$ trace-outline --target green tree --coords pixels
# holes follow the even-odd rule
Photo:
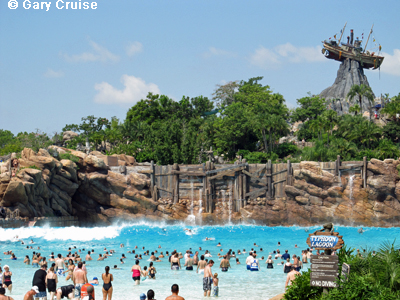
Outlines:
[[[295,122],[300,121],[304,122],[307,120],[314,120],[323,113],[326,109],[326,104],[325,99],[318,96],[313,96],[309,93],[308,97],[304,97],[297,100],[298,107],[294,110],[291,116],[292,121]]]
[[[349,108],[349,113],[354,113],[354,115],[357,115],[361,110],[360,106],[357,104],[355,104]]]
[[[369,86],[364,84],[359,84],[361,85],[353,85],[347,95],[351,101],[354,97],[358,97],[359,104],[361,112],[362,115],[362,109],[362,98],[365,97],[368,99],[370,106],[371,106],[374,100],[374,96],[372,91],[370,87]],[[370,118],[371,116],[371,110],[370,112]]]

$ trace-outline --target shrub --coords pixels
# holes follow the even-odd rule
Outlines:
[[[277,154],[273,152],[266,153],[262,152],[251,152],[244,156],[248,163],[266,163],[270,158],[272,161],[276,161],[279,158]]]
[[[296,278],[288,288],[284,296],[284,299],[289,300],[315,299],[318,299],[322,293],[323,288],[319,287],[314,287],[310,286],[310,278],[311,270],[309,269],[308,271],[304,272],[299,276],[296,276]]]
[[[299,148],[294,144],[290,143],[281,143],[283,144],[279,144],[277,149],[275,151],[279,158],[283,158],[289,155],[294,155],[298,153],[299,152]]]
[[[80,159],[78,159],[80,158],[74,155],[70,152],[65,152],[67,153],[63,153],[59,155],[60,159],[60,160],[65,159],[73,161],[74,163],[78,163]]]

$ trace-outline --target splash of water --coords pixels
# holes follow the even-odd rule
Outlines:
[[[199,189],[199,212],[200,216],[203,210],[202,203],[202,194],[203,190],[201,189]]]

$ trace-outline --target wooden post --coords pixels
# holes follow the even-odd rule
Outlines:
[[[268,187],[268,198],[271,199],[272,199],[272,164],[271,160],[268,160],[268,163],[266,165],[266,171]]]
[[[158,199],[158,192],[157,185],[154,185],[153,194],[153,201],[157,201]]]
[[[291,163],[289,159],[287,162],[287,168],[286,181],[286,185],[292,185],[292,176]]]
[[[363,157],[363,188],[366,188],[367,186],[367,159],[366,157]]]
[[[154,189],[155,181],[155,169],[154,162],[152,159],[151,164],[150,170],[152,173],[150,174],[151,184],[151,191],[155,190]]]
[[[173,197],[173,203],[175,204],[179,202],[179,174],[174,174],[173,177],[173,192],[174,190]],[[172,169],[178,171],[179,169],[179,165],[176,163],[174,163],[172,167]]]
[[[340,155],[337,155],[337,157],[335,169],[335,175],[338,176],[339,176],[339,168],[341,164],[341,162]]]

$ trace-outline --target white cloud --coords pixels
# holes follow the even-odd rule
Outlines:
[[[280,64],[279,58],[277,54],[273,51],[269,49],[265,48],[261,46],[257,49],[256,49],[254,54],[251,55],[249,59],[251,64],[258,66],[262,68],[266,68],[275,67]]]
[[[256,49],[254,53],[250,55],[249,60],[251,64],[267,69],[276,67],[281,64],[287,62],[293,63],[312,62],[322,62],[326,60],[324,56],[321,53],[321,47],[318,46],[314,47],[297,47],[289,43],[279,45],[271,49],[266,48],[262,46]]]
[[[214,47],[209,47],[208,51],[205,52],[201,55],[205,58],[209,58],[213,56],[218,56],[231,57],[235,57],[236,55],[235,53],[227,51],[222,49],[218,49]]]
[[[143,45],[139,42],[136,41],[127,46],[126,51],[126,52],[128,56],[132,56],[140,52],[142,52],[143,48]]]
[[[48,69],[44,74],[45,77],[52,78],[59,78],[64,76],[64,73],[61,71],[55,71],[50,68],[48,68]]]
[[[147,83],[140,78],[132,76],[124,75],[121,77],[121,81],[124,85],[124,89],[120,90],[114,87],[106,82],[95,84],[95,88],[98,92],[94,99],[95,103],[112,104],[134,104],[141,100],[146,98],[148,92],[152,92],[154,94],[158,94],[160,93],[159,89],[157,85],[153,83]]]
[[[394,49],[393,51],[393,55],[391,55],[387,53],[382,53],[382,57],[383,55],[385,57],[381,67],[382,72],[387,73],[393,75],[400,76],[400,49]]]
[[[98,61],[105,62],[110,61],[115,62],[119,61],[119,56],[115,55],[108,50],[104,47],[101,46],[93,41],[88,41],[91,46],[93,51],[74,55],[62,54],[64,58],[68,61],[77,62],[91,62]]]

